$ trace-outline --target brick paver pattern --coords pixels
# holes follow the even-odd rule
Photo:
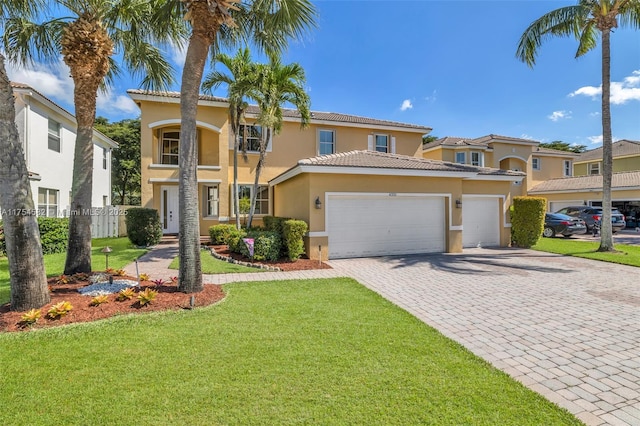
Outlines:
[[[465,249],[463,254],[441,254],[334,260],[329,262],[333,270],[215,275],[204,276],[205,282],[222,284],[237,281],[319,278],[349,276],[391,301],[546,398],[571,412],[588,425],[640,425],[640,280],[637,268],[519,249],[475,249]],[[177,254],[176,247],[170,245],[160,250],[175,250],[154,257],[154,250],[140,260],[140,271],[167,278],[178,273],[167,269],[168,259]],[[130,273],[136,271],[131,264],[127,269]]]

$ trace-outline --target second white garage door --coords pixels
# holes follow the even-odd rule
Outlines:
[[[439,252],[445,252],[445,217],[444,198],[432,196],[417,196],[386,194],[337,194],[328,196],[327,207],[327,228],[329,239],[329,257],[333,259],[340,258]]]
[[[463,247],[475,247],[500,246],[500,224],[499,203],[501,199],[494,197],[463,197],[463,217],[462,221],[463,225]]]

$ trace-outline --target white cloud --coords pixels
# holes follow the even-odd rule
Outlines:
[[[552,121],[556,122],[562,119],[570,119],[571,117],[571,111],[555,111],[550,115],[546,117]]]
[[[589,114],[591,117],[598,117],[602,114],[599,112],[593,112]]]
[[[99,92],[96,104],[98,115],[122,114],[123,113],[130,114],[136,117],[140,114],[140,110],[130,97],[123,95],[114,94],[110,89],[106,92]]]
[[[610,102],[617,105],[626,103],[635,100],[640,101],[640,70],[632,71],[632,75],[626,77],[620,82],[611,82],[610,89]],[[581,95],[596,98],[600,96],[602,92],[602,86],[584,86],[569,94],[570,97]]]
[[[169,50],[168,55],[171,61],[176,65],[180,66],[180,67],[184,66],[186,58],[187,47],[186,43],[177,44],[173,42],[169,42]]]
[[[437,99],[437,90],[434,89],[431,96],[424,97],[427,102],[434,103]]]
[[[401,111],[405,111],[413,108],[413,106],[410,99],[407,99],[403,101],[401,106],[400,109]]]
[[[27,84],[44,95],[56,101],[73,104],[73,82],[69,74],[69,70],[65,63],[60,59],[57,63],[49,65],[39,64],[35,64],[30,68],[24,68],[13,66],[7,63],[7,71],[11,81]]]
[[[603,136],[601,135],[597,135],[599,136],[591,136],[586,138],[594,145],[598,145],[602,144],[603,140]],[[615,142],[619,140],[620,139],[612,135],[612,142]]]

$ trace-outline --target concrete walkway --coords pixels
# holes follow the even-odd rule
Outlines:
[[[329,262],[334,269],[310,271],[253,273],[204,276],[204,282],[220,284],[237,281],[319,278],[349,276],[401,307],[548,399],[569,410],[588,425],[640,425],[640,280],[637,268],[525,250],[507,249],[468,249],[462,254],[444,254],[336,260]],[[159,245],[139,260],[139,269],[155,278],[169,278],[178,274],[166,267],[177,254],[177,244]],[[127,273],[135,273],[135,266],[126,267]]]

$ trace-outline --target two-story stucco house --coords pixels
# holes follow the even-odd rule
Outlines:
[[[460,252],[464,246],[508,245],[510,240],[509,208],[512,188],[525,177],[525,172],[426,159],[422,155],[422,136],[430,131],[430,127],[343,114],[313,111],[308,128],[301,130],[297,111],[284,109],[284,126],[269,147],[258,196],[257,219],[265,215],[285,216],[305,220],[309,225],[309,232],[305,240],[307,255],[312,258],[332,258],[374,255],[434,252]],[[142,206],[158,209],[164,233],[178,233],[178,150],[180,130],[179,94],[128,90],[129,95],[141,108]],[[233,154],[233,140],[228,119],[228,104],[224,98],[200,96],[197,117],[199,163],[197,177],[200,196],[200,232],[204,236],[211,225],[233,221],[231,193]],[[250,106],[241,135],[248,145],[247,160],[239,159],[239,180],[241,196],[251,195],[257,158],[256,146],[261,130],[256,121],[258,109]]]
[[[73,115],[44,96],[32,87],[18,83],[12,83],[15,98],[16,114],[16,123],[25,155],[34,202],[39,215],[56,217],[68,215],[72,185],[72,178],[77,124]],[[111,204],[111,150],[117,147],[116,143],[98,131],[94,131],[94,158],[92,207],[103,207]]]

